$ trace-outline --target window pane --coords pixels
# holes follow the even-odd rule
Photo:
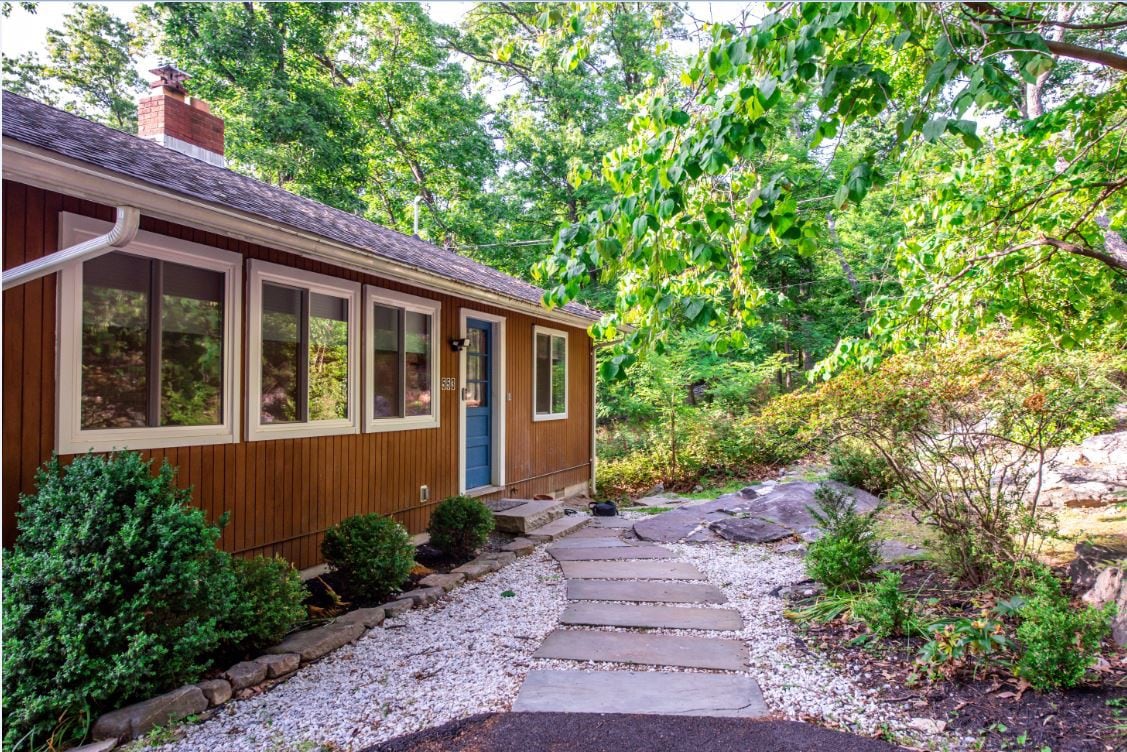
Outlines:
[[[148,388],[149,294],[151,262],[140,257],[114,252],[86,262],[83,266],[81,396],[81,426],[85,429],[139,427],[148,425]]]
[[[302,295],[300,290],[264,283],[262,287],[262,366],[261,423],[281,423],[298,421],[302,418],[298,413],[298,400],[301,336],[300,332]]]
[[[551,376],[552,372],[551,363],[551,336],[537,333],[535,337],[535,405],[537,414],[548,414],[551,410]]]
[[[465,402],[467,407],[482,407],[486,406],[486,384],[479,382],[469,382],[466,386],[466,397]]]
[[[563,414],[566,409],[566,339],[562,337],[552,337],[552,414]]]
[[[378,418],[391,417],[399,417],[401,413],[399,354],[399,326],[400,310],[375,304],[373,312],[374,347],[373,360],[373,415]]]
[[[430,315],[412,311],[404,311],[405,329],[405,407],[407,416],[423,416],[432,414],[431,369],[431,333],[432,319]]]
[[[309,371],[309,421],[343,419],[348,419],[348,305],[346,299],[311,292],[310,296]]]
[[[163,289],[161,312],[161,425],[217,425],[222,423],[223,327],[223,273],[164,262],[162,271]]]

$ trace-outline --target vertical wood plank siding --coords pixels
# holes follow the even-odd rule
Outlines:
[[[232,518],[221,539],[222,548],[239,554],[281,554],[303,568],[319,563],[323,530],[347,516],[369,512],[393,515],[413,533],[424,531],[433,505],[458,491],[459,435],[458,392],[445,391],[440,394],[440,428],[149,450],[142,452],[157,463],[166,460],[178,468],[178,483],[192,489],[192,499],[212,520],[229,511]],[[569,418],[537,423],[532,420],[532,328],[537,323],[561,329],[561,325],[449,295],[427,291],[268,248],[145,217],[140,229],[204,244],[304,270],[441,300],[440,377],[458,377],[458,357],[446,343],[458,330],[462,307],[507,317],[507,407],[506,490],[493,495],[526,498],[583,483],[591,477],[591,345],[583,329],[563,327],[569,332]],[[56,276],[51,275],[3,294],[3,545],[13,542],[19,494],[33,492],[36,469],[51,455],[55,432]],[[3,186],[3,267],[7,269],[57,250],[60,210],[112,221],[114,209],[5,180]],[[246,334],[244,325],[240,379],[245,401]],[[419,486],[429,485],[431,502],[419,503]],[[243,322],[249,321],[243,289]]]

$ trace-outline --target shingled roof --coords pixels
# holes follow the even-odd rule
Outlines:
[[[312,234],[433,275],[525,303],[541,304],[542,289],[459,254],[286,191],[222,167],[212,165],[149,141],[87,120],[9,92],[3,92],[2,136],[108,170],[135,180],[199,200],[235,209],[278,224]],[[598,312],[572,302],[561,310],[588,320],[597,320]]]

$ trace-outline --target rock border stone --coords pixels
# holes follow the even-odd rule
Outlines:
[[[431,605],[462,583],[477,580],[515,561],[517,557],[531,554],[536,544],[518,537],[499,552],[487,552],[445,574],[432,574],[419,580],[420,587],[400,594],[396,599],[377,607],[353,610],[324,625],[290,634],[280,643],[264,650],[263,655],[253,660],[236,663],[218,677],[183,686],[149,699],[105,713],[95,721],[92,734],[95,743],[81,748],[109,752],[120,744],[142,737],[157,726],[173,723],[223,705],[233,698],[243,697],[288,679],[301,667],[313,662],[381,627],[385,621],[415,608],[423,608]]]

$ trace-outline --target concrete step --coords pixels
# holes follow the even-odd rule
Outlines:
[[[641,633],[557,629],[548,635],[532,657],[585,661],[624,663],[655,666],[665,666],[740,671],[747,667],[748,653],[743,641],[719,638]]]
[[[718,674],[691,673],[617,671],[571,671],[533,670],[528,673],[512,709],[517,712],[615,713],[751,718],[766,717],[769,712],[756,682],[749,677]]]
[[[564,506],[563,502],[552,500],[538,501],[525,501],[518,505],[496,511],[493,513],[496,531],[518,535],[525,535],[535,529],[543,526],[564,516]]]
[[[529,531],[525,536],[529,539],[538,543],[556,540],[589,524],[591,518],[583,514],[563,516]]]

